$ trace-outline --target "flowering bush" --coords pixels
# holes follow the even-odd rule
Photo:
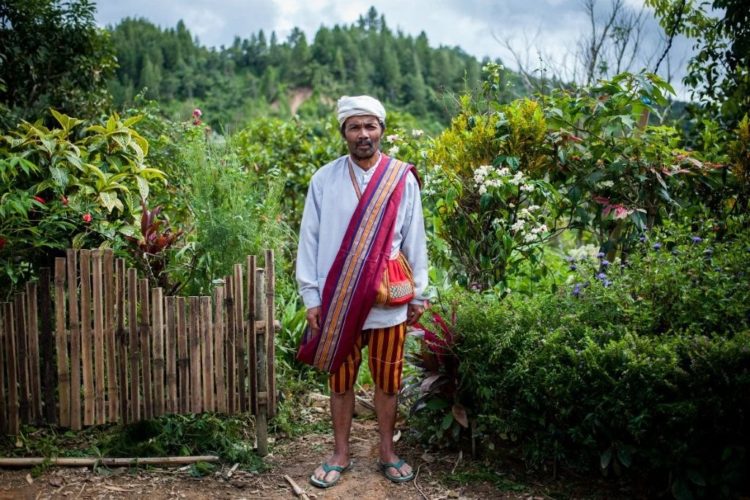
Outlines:
[[[463,284],[476,289],[499,288],[503,293],[508,275],[516,272],[521,261],[541,262],[542,244],[555,234],[558,211],[565,207],[554,186],[539,175],[544,158],[539,155],[540,140],[543,136],[544,122],[539,108],[530,101],[519,101],[502,108],[501,113],[474,115],[465,100],[465,108],[453,122],[450,129],[438,137],[428,157],[433,166],[429,168],[424,194],[428,200],[426,204],[431,213],[430,221],[439,240],[433,242],[431,257],[436,262],[452,269],[453,274]],[[446,247],[440,247],[441,241],[446,243]]]

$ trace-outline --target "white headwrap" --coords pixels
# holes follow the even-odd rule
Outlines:
[[[385,122],[386,112],[380,101],[370,96],[364,95],[359,96],[342,96],[337,103],[337,115],[340,127],[347,118],[354,116],[372,115],[377,117],[380,121]]]

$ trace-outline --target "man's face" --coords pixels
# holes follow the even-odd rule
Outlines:
[[[374,156],[378,150],[383,131],[377,117],[376,116],[354,116],[347,119],[344,124],[343,133],[350,153],[355,160],[365,160]]]

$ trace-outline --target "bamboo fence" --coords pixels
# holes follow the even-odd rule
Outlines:
[[[148,280],[139,278],[135,269],[126,269],[124,259],[115,259],[112,250],[68,250],[66,256],[56,258],[54,270],[42,269],[38,280],[30,283],[9,302],[0,303],[0,433],[19,434],[21,424],[47,424],[78,430],[84,427],[109,423],[129,423],[173,413],[219,412],[232,414],[248,412],[256,415],[260,449],[265,446],[266,421],[275,414],[274,349],[274,259],[272,251],[265,251],[264,268],[257,268],[257,256],[249,256],[244,264],[235,264],[231,275],[224,277],[223,284],[215,287],[211,296],[187,297],[164,296],[162,288],[150,287]]]

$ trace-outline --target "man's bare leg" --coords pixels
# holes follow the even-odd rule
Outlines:
[[[351,389],[341,394],[331,393],[330,400],[330,407],[332,418],[334,441],[334,451],[332,455],[326,462],[328,465],[345,467],[349,465],[350,461],[349,456],[349,440],[352,420],[354,409],[354,391]],[[340,473],[336,471],[331,471],[326,475],[321,464],[315,471],[313,475],[317,478],[329,482],[334,481]]]
[[[397,394],[387,394],[378,387],[376,387],[374,401],[378,424],[380,440],[380,461],[383,463],[394,463],[400,459],[395,453],[393,442],[393,437],[395,425],[398,399]],[[412,469],[406,462],[400,469],[390,468],[386,471],[393,476],[407,476],[411,474]]]

